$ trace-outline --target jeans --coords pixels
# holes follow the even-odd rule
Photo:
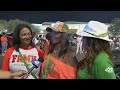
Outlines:
[[[1,44],[2,46],[2,55],[7,49],[7,44]]]

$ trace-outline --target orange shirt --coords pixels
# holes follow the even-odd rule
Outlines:
[[[8,41],[6,36],[2,36],[1,39],[1,43],[3,44],[7,44],[7,40]]]
[[[76,79],[77,69],[77,68],[66,64],[61,61],[56,59],[56,58],[51,55],[50,58],[49,65],[48,66],[48,70],[47,79]],[[42,64],[41,70],[41,74],[40,78],[42,79],[43,78],[44,80],[44,71],[45,71],[47,56],[49,56],[45,54],[44,56],[44,60],[45,60]]]

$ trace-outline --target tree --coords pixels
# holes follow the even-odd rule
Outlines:
[[[120,18],[114,18],[116,19],[112,20],[112,22],[109,28],[108,27],[109,31],[114,35],[112,36],[116,36],[120,35]]]
[[[4,32],[3,31],[5,32],[6,29],[8,34],[9,33],[10,33],[14,31],[16,26],[19,24],[26,24],[30,26],[32,30],[32,31],[37,32],[38,32],[39,29],[31,24],[31,23],[17,19],[13,20],[9,20],[9,21],[4,20],[0,20],[0,32]]]
[[[8,32],[12,32],[16,29],[15,28],[17,25],[22,23],[30,25],[30,23],[17,19],[13,20],[9,20],[8,23],[8,27],[7,25]]]
[[[8,27],[7,25],[8,32],[13,32],[14,31],[16,26],[19,24],[26,24],[30,26],[33,31],[37,32],[38,31],[36,27],[32,25],[31,24],[31,23],[17,19],[13,20],[9,20],[8,23]]]
[[[8,25],[6,20],[0,20],[0,32],[5,32],[7,29],[7,25]]]

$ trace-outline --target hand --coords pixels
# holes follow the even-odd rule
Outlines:
[[[27,72],[22,70],[17,72],[11,73],[11,77],[14,79],[21,79],[22,76],[26,74],[27,74]]]
[[[27,73],[25,74],[22,76],[21,75],[21,79],[25,79],[29,77],[27,76],[31,75]]]

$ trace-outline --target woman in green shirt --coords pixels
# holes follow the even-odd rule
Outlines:
[[[110,43],[112,40],[109,39],[109,37],[107,33],[108,31],[108,27],[103,23],[96,21],[92,21],[88,22],[88,23],[83,30],[84,31],[79,31],[78,30],[77,35],[83,36],[82,40],[83,44],[83,46],[82,44],[85,53],[86,53],[85,57],[81,61],[79,64],[79,67],[77,75],[78,80],[79,79],[116,79],[116,76],[114,72],[114,69],[112,53]]]

